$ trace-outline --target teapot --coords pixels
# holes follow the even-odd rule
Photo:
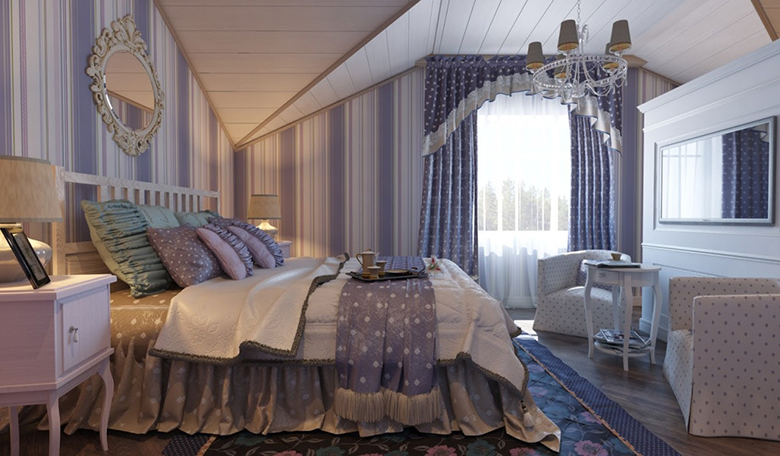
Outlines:
[[[376,265],[376,261],[378,256],[378,252],[375,252],[368,248],[366,251],[356,254],[355,256],[363,268],[364,271],[367,271],[369,267]]]

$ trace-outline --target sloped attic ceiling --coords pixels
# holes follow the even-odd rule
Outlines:
[[[356,47],[371,38],[417,1],[401,0],[156,0],[158,6],[172,30],[234,144],[272,115],[282,106]],[[293,107],[275,118],[274,128],[300,118],[300,109]],[[309,95],[298,104],[303,110],[318,109],[323,105]]]
[[[161,0],[157,0],[238,150],[273,131],[414,67],[416,61],[430,54],[524,54],[530,41],[542,41],[545,53],[554,55],[560,21],[577,17],[576,0]],[[682,84],[770,42],[769,36],[751,0],[582,0],[581,17],[591,30],[585,52],[602,53],[610,35],[613,20],[629,19],[634,45],[630,53],[647,62],[643,67]]]

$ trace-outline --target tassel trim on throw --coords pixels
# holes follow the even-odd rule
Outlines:
[[[383,388],[377,393],[360,393],[342,388],[337,388],[334,399],[333,410],[338,416],[355,422],[377,422],[387,417],[406,426],[412,426],[431,422],[441,417],[443,409],[442,397],[439,388],[434,388],[428,393],[410,396]]]
[[[535,421],[528,408],[525,403],[526,402],[521,402],[523,415],[523,425],[527,431],[533,430],[535,426]]]

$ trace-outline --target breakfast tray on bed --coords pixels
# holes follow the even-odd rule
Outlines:
[[[392,280],[410,279],[427,278],[428,274],[424,271],[415,271],[411,270],[404,274],[393,274],[387,273],[383,276],[376,278],[364,278],[361,271],[352,271],[347,273],[351,278],[364,282],[374,282]]]

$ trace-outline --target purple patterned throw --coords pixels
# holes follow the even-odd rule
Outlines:
[[[334,409],[337,415],[354,421],[375,422],[388,418],[406,425],[414,425],[433,421],[441,415],[442,403],[436,371],[436,319],[434,290],[430,281],[426,278],[367,283],[356,280],[348,280],[342,290],[338,312],[336,365],[339,376],[339,387],[335,393]],[[387,257],[387,269],[424,269],[425,265],[420,257]]]

